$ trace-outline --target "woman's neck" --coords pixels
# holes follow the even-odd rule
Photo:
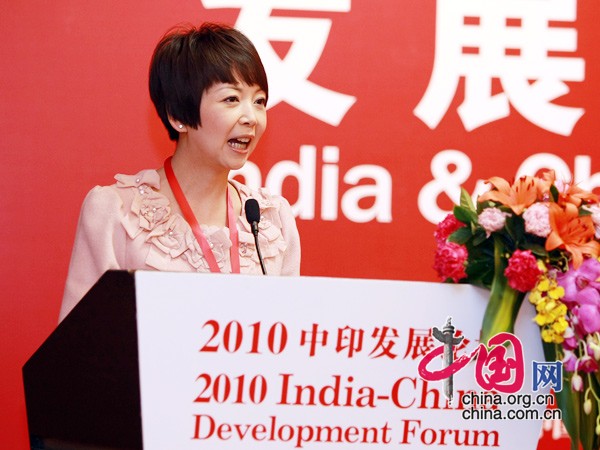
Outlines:
[[[228,170],[216,170],[190,158],[184,153],[175,152],[171,162],[172,168],[176,178],[198,222],[205,225],[226,226],[228,185]],[[179,206],[169,186],[169,194],[173,204]],[[163,171],[160,176],[167,181]]]

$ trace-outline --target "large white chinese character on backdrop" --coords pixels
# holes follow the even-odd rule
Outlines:
[[[241,8],[235,26],[252,40],[260,55],[269,77],[269,107],[273,107],[281,101],[285,101],[296,108],[322,121],[334,126],[339,125],[346,113],[356,101],[355,97],[330,90],[307,80],[320,58],[326,43],[332,22],[325,18],[309,18],[270,16],[273,9],[282,10],[336,12],[349,12],[351,4],[349,0],[201,0],[204,8]],[[291,46],[284,59],[280,58],[271,45],[269,41],[278,41],[291,42]]]
[[[561,55],[550,56],[548,52],[574,52],[577,48],[577,31],[573,28],[548,26],[550,21],[573,22],[576,18],[576,0],[437,0],[435,54],[432,77],[423,97],[413,112],[432,129],[438,125],[453,100],[460,77],[465,77],[465,99],[457,110],[467,132],[510,114],[509,103],[523,116],[535,125],[557,134],[569,136],[585,109],[555,104],[551,102],[570,91],[565,82],[579,82],[585,79],[585,64],[584,59]],[[504,92],[492,94],[492,78],[498,78]]]

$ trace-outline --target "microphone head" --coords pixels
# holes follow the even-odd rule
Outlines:
[[[260,220],[260,210],[259,205],[256,199],[252,198],[248,198],[245,203],[245,213],[247,221],[251,224],[254,223],[258,223]]]

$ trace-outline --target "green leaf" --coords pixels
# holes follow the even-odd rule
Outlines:
[[[472,237],[472,233],[469,227],[461,227],[450,235],[448,238],[449,241],[462,245],[469,241]]]
[[[579,426],[581,410],[582,405],[579,398],[580,393],[571,391],[571,380],[572,374],[564,377],[564,383],[562,391],[555,393],[557,404],[562,413],[562,420],[571,439],[571,450],[579,450]]]
[[[581,425],[582,401],[583,394],[571,391],[571,385],[572,373],[563,374],[563,386],[561,391],[554,393],[558,408],[561,410],[563,423],[571,439],[571,450],[579,450]],[[546,361],[552,362],[563,359],[562,347],[557,344],[542,342],[543,350]]]
[[[476,212],[465,207],[461,206],[455,206],[453,210],[454,216],[460,221],[466,224],[470,224],[474,223],[477,224],[477,216]]]
[[[592,411],[590,415],[595,418],[600,414],[600,410],[598,408],[598,402],[594,401],[593,397],[600,398],[600,384],[598,378],[600,376],[597,371],[592,374],[589,374],[590,386],[594,392],[591,397],[592,397]],[[592,448],[596,448],[600,447],[600,437],[596,433],[596,423],[594,420],[594,426],[590,432],[594,439],[592,443]]]
[[[599,412],[597,403],[594,399],[594,394],[590,393],[588,395],[592,402],[592,409],[589,415],[583,411],[583,406],[585,399],[585,392],[588,387],[595,391],[597,396],[600,390],[600,386],[596,378],[597,374],[592,375],[580,373],[584,378],[584,392],[575,392],[571,390],[571,381],[574,373],[568,373],[564,378],[563,388],[561,392],[555,392],[555,396],[558,406],[562,413],[562,419],[566,429],[571,439],[571,449],[574,450],[591,450],[598,449],[598,437],[595,433],[596,421]],[[546,352],[548,344],[544,346],[546,360],[551,361],[560,359]]]
[[[571,450],[579,450],[579,411],[574,409],[581,407],[580,401],[576,398],[581,394],[571,391],[571,382],[572,374],[563,375],[563,386],[561,391],[554,393],[558,408],[561,410],[563,423],[571,439]],[[549,362],[553,362],[562,359],[561,346],[553,343],[549,343],[542,341],[542,344],[545,360]]]
[[[550,192],[553,198],[553,202],[557,202],[559,197],[559,192],[556,186],[554,185],[553,184],[550,188]]]
[[[542,341],[542,345],[545,359],[548,362],[553,362],[559,360],[559,352],[558,354],[559,349],[557,344],[549,343]]]
[[[480,245],[488,239],[489,239],[484,229],[478,229],[478,231],[474,236],[473,242],[472,245],[474,246],[478,246]]]
[[[503,255],[505,251],[504,246],[499,236],[494,235],[494,275],[490,293],[490,298],[484,314],[482,329],[481,342],[486,344],[491,337],[501,332],[507,332],[514,333],[514,325],[525,294],[512,289],[509,285],[504,273],[507,263]]]
[[[525,224],[524,219],[520,216],[515,216],[512,218],[512,222],[514,237],[515,242],[523,242],[525,239]]]
[[[474,212],[476,212],[476,209],[474,205],[471,197],[469,193],[463,188],[461,188],[460,202],[460,206],[469,209]]]
[[[466,269],[470,284],[474,284],[483,287],[490,289],[493,276],[493,271],[491,268],[491,264],[486,260],[477,260],[473,261],[470,261]]]
[[[503,275],[504,280],[499,281],[497,277],[494,278],[491,288],[490,298],[484,314],[481,339],[481,343],[487,343],[490,338],[501,332],[505,332],[514,333],[514,326],[518,312],[525,296],[525,294],[510,288],[507,284]]]
[[[534,243],[527,241],[526,241],[521,244],[521,247],[525,250],[529,250],[535,255],[542,258],[547,258],[549,255],[544,246]]]
[[[592,411],[588,414],[582,412],[579,427],[579,439],[584,450],[590,450],[597,449],[596,436],[596,417],[598,414],[598,403],[592,400]],[[579,394],[580,407],[583,412],[583,403],[585,399],[584,393],[580,393]],[[586,382],[584,385],[584,392],[588,380],[592,377],[588,377],[587,374],[581,374]],[[590,392],[590,397],[594,397]]]

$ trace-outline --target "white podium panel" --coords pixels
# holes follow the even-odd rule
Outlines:
[[[296,278],[135,272],[143,443],[146,450],[187,449],[310,449],[393,448],[423,449],[439,446],[446,449],[471,448],[536,449],[542,420],[495,420],[474,418],[464,400],[463,393],[485,393],[475,382],[474,361],[454,375],[454,401],[448,406],[441,381],[425,381],[419,377],[417,367],[424,353],[441,344],[430,336],[431,327],[442,329],[449,315],[458,332],[465,337],[466,347],[457,353],[467,353],[476,348],[488,292],[470,286],[433,283],[300,277]],[[511,396],[512,405],[484,406],[520,417],[545,410],[544,406],[534,404],[540,392],[531,394],[532,361],[544,361],[537,326],[532,323],[533,308],[526,304],[516,330],[525,352],[525,382],[518,395]],[[442,369],[442,358],[435,359],[428,369]]]

